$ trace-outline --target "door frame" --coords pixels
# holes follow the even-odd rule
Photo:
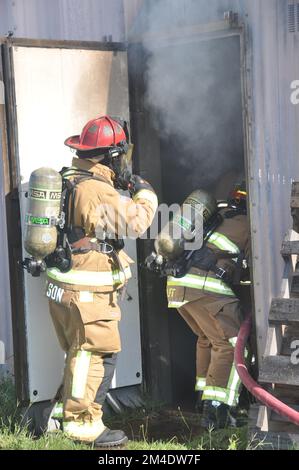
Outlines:
[[[15,79],[13,61],[13,48],[18,47],[76,49],[119,52],[127,51],[126,43],[84,41],[44,40],[17,38],[0,38],[1,55],[0,60],[0,71],[2,71],[5,93],[5,122],[0,123],[5,130],[7,145],[7,151],[3,153],[4,165],[7,169],[5,178],[9,191],[6,201],[10,279],[14,357],[14,373],[17,399],[23,405],[29,405],[29,378],[28,373],[25,306],[24,273],[20,264],[23,259],[20,214],[19,185],[20,181],[19,168],[19,155],[15,85]]]
[[[131,124],[132,139],[135,144],[136,152],[135,169],[145,178],[153,182],[160,196],[163,191],[160,179],[154,171],[150,159],[155,150],[159,151],[159,142],[152,131],[149,114],[144,108],[142,93],[146,86],[143,72],[146,68],[146,50],[143,46],[143,40],[150,41],[152,47],[162,48],[170,45],[230,38],[236,36],[240,39],[240,65],[243,125],[244,160],[248,194],[248,201],[250,201],[250,159],[253,158],[252,131],[253,115],[252,102],[250,61],[252,48],[248,29],[246,24],[238,20],[237,16],[233,16],[233,20],[230,19],[216,22],[172,29],[165,32],[148,33],[129,37],[128,50],[128,63],[129,77]],[[147,339],[144,343],[144,372],[146,387],[152,398],[169,402],[173,402],[174,394],[171,385],[171,377],[175,372],[170,353],[170,330],[166,315],[162,315],[163,303],[158,316],[154,314],[152,304],[153,295],[157,286],[152,274],[145,272],[140,266],[139,271],[142,320],[144,335]],[[152,249],[150,242],[145,240],[138,240],[137,246],[139,259],[145,259]],[[251,269],[251,285],[252,313],[254,328],[252,347],[255,353],[257,348],[256,343],[255,327],[253,278]],[[248,203],[248,219],[251,227],[250,205]],[[140,135],[140,128],[144,131],[148,135]],[[159,347],[153,347],[154,342],[159,343]],[[157,336],[155,342],[153,335],[155,331]],[[148,145],[150,151],[145,150]],[[252,245],[249,250],[252,254]],[[150,287],[154,282],[154,288]]]

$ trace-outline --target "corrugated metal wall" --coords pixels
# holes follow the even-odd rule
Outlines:
[[[299,178],[299,135],[298,131],[299,107],[292,104],[290,100],[291,92],[291,82],[299,77],[299,33],[288,33],[288,2],[284,0],[254,0],[248,2],[248,15],[249,37],[251,61],[248,72],[252,88],[252,117],[251,134],[252,152],[249,159],[251,206],[251,219],[253,251],[253,264],[256,317],[259,355],[263,355],[267,325],[267,319],[271,298],[280,295],[283,268],[284,264],[280,254],[281,244],[286,232],[291,228],[290,203],[291,181]]]
[[[112,40],[117,43],[124,40],[124,25],[123,4],[122,0],[49,0],[0,0],[0,36],[7,35],[9,31],[13,32],[14,36],[21,37],[39,39],[102,41],[104,37],[112,36]]]
[[[299,33],[288,33],[287,15],[288,3],[298,3],[284,0],[196,0],[162,0],[168,2],[169,16],[172,26],[188,24],[203,23],[222,19],[224,10],[233,10],[238,12],[248,28],[248,73],[250,77],[252,89],[252,120],[251,131],[252,153],[250,159],[250,190],[252,198],[252,209],[253,266],[255,283],[256,318],[258,327],[259,355],[263,352],[268,313],[271,296],[279,295],[283,265],[280,253],[280,247],[283,236],[291,225],[289,205],[291,180],[299,178],[298,138],[299,106],[292,105],[290,101],[291,90],[290,85],[292,81],[299,78]],[[0,34],[5,35],[10,29],[17,36],[56,39],[100,40],[106,35],[112,35],[115,41],[123,40],[124,35],[123,6],[121,0],[83,0],[53,0],[49,2],[45,0],[1,0]],[[146,30],[148,8],[152,2],[146,2],[143,10],[137,16],[138,24],[133,25],[132,30]]]
[[[293,179],[299,179],[299,105],[290,104],[291,82],[299,78],[299,0],[209,0],[157,0],[153,2],[146,2],[136,16],[136,20],[131,27],[130,34],[136,37],[147,31],[166,31],[170,29],[222,20],[224,12],[230,10],[239,13],[240,19],[246,26],[247,71],[250,119],[249,132],[251,148],[249,159],[249,183],[251,198],[251,218],[255,303],[259,358],[263,354],[267,329],[267,320],[271,298],[280,294],[283,269],[284,264],[280,254],[281,244],[285,234],[292,225],[290,214],[290,201],[291,183]],[[296,32],[288,32],[288,4],[296,4],[298,11],[295,20]],[[159,3],[163,10],[167,10],[167,15],[159,14]]]

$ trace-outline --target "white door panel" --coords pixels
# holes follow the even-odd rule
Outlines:
[[[126,52],[20,47],[13,47],[13,58],[15,81],[19,154],[19,162],[22,220],[24,215],[26,201],[24,197],[31,172],[40,166],[48,166],[58,170],[71,163],[72,153],[64,144],[66,137],[80,133],[83,126],[89,119],[105,114],[120,116],[128,120],[129,115],[127,64]],[[40,401],[51,398],[60,384],[63,371],[64,356],[58,344],[49,314],[47,301],[44,295],[44,278],[36,279],[25,273],[25,307],[27,334],[30,399]],[[129,282],[128,291],[133,300],[125,299],[122,303],[123,314],[121,324],[122,347],[113,384],[115,388],[141,383],[141,357],[137,271],[136,264],[133,268],[133,279]],[[132,240],[128,244],[129,255],[136,260],[136,243]]]

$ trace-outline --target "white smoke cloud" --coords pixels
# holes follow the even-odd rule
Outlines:
[[[197,14],[197,23],[202,13],[203,22],[210,2],[206,2],[203,10],[203,1],[185,0],[159,0],[148,2],[148,29],[149,35],[145,35],[143,44],[149,56],[147,61],[145,106],[155,115],[154,121],[161,137],[171,139],[180,165],[193,171],[195,178],[203,179],[210,184],[217,180],[220,176],[233,170],[238,173],[243,167],[243,141],[239,42],[237,37],[200,42],[196,37],[189,41],[179,36],[175,39],[167,41],[159,40],[159,36],[175,29],[179,32],[179,27],[192,21],[191,14]],[[213,0],[214,7],[218,2]]]

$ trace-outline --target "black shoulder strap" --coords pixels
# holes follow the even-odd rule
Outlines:
[[[227,211],[224,215],[224,218],[227,219],[231,219],[239,215],[247,215],[247,212],[245,208],[239,208],[233,209],[235,208],[231,208],[231,209]]]
[[[64,212],[65,216],[65,221],[64,228],[60,231],[61,236],[59,237],[62,239],[65,233],[67,235],[73,231],[74,227],[75,196],[76,192],[76,187],[82,182],[89,180],[94,180],[98,181],[103,182],[111,186],[114,186],[111,182],[104,177],[99,175],[95,175],[91,172],[84,170],[76,169],[71,176],[74,178],[70,179],[64,175],[70,168],[64,167],[60,173],[63,179],[63,188],[61,202],[61,213]]]

